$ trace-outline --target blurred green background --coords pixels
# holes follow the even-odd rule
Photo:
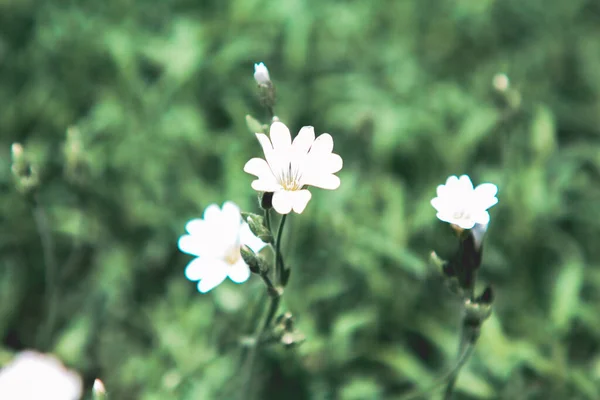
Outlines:
[[[475,183],[492,182],[499,186],[499,204],[492,209],[479,283],[495,286],[494,314],[484,325],[476,351],[458,379],[456,399],[600,399],[600,125],[600,3],[596,0],[458,0],[286,1],[246,0],[83,1],[0,0],[0,330],[3,362],[22,348],[53,352],[84,376],[88,388],[97,376],[103,379],[113,399],[236,399],[240,386],[238,338],[253,331],[254,305],[265,287],[257,276],[241,286],[228,281],[204,296],[182,274],[190,258],[176,249],[186,221],[201,216],[206,205],[232,200],[248,211],[258,211],[256,196],[242,167],[249,158],[262,155],[259,145],[244,123],[246,113],[267,122],[252,76],[254,62],[265,61],[278,92],[277,114],[295,133],[304,124],[334,135],[335,151],[345,159],[339,191],[312,190],[313,198],[302,216],[292,215],[283,248],[293,272],[284,302],[308,340],[296,349],[272,348],[261,350],[248,399],[394,399],[414,388],[425,388],[454,363],[459,332],[460,304],[445,288],[440,272],[427,261],[431,249],[446,257],[456,246],[450,227],[437,220],[429,201],[448,175],[468,173]],[[44,326],[48,311],[45,261],[31,206],[16,189],[10,171],[10,145],[20,141],[40,173],[39,201],[46,212],[58,270],[56,322],[47,336]],[[65,144],[67,128],[78,130],[82,144]],[[506,74],[510,83],[506,89],[499,74]]]

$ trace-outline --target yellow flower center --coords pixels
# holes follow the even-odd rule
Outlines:
[[[225,262],[231,265],[235,265],[241,258],[241,253],[239,247],[231,247],[225,255],[225,259],[224,257]]]

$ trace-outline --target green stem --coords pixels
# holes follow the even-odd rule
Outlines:
[[[283,258],[280,250],[281,246],[282,236],[283,231],[286,220],[287,214],[284,214],[281,218],[277,233],[277,237],[275,243],[276,268],[276,272],[277,282],[281,282],[281,277],[283,276],[284,266]]]
[[[270,210],[266,209],[264,211],[264,215],[265,223],[267,228],[270,232],[272,231],[271,226]]]
[[[431,386],[424,390],[414,391],[405,395],[401,396],[398,400],[407,400],[425,397],[424,396],[428,393],[440,386],[446,382],[454,376],[458,374],[458,372],[462,367],[469,359],[474,349],[474,343],[470,343],[463,351],[460,356],[455,366],[451,369],[445,373],[434,382]]]
[[[473,326],[468,324],[466,320],[463,320],[459,345],[458,357],[461,362],[457,363],[457,367],[449,376],[449,380],[446,387],[443,399],[447,400],[451,399],[458,376],[462,367],[469,358],[463,356],[466,354],[470,355],[475,346],[478,337],[477,332],[480,326]]]
[[[42,247],[42,254],[44,262],[45,272],[45,300],[47,308],[47,313],[43,329],[41,330],[42,336],[41,342],[43,343],[42,348],[49,348],[56,318],[56,309],[58,293],[57,272],[57,264],[55,256],[54,244],[49,226],[47,215],[37,196],[34,201],[33,216],[40,239]]]

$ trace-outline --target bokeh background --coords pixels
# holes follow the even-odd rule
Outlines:
[[[426,387],[453,365],[459,333],[460,304],[445,287],[440,272],[427,261],[431,251],[448,256],[456,244],[449,226],[437,220],[429,201],[448,175],[468,173],[475,183],[492,182],[499,186],[499,204],[492,209],[479,283],[494,285],[494,314],[485,324],[475,353],[458,380],[456,399],[600,399],[600,28],[600,3],[596,0],[461,0],[283,1],[249,0],[80,1],[0,0],[0,311],[1,363],[23,348],[52,352],[83,375],[89,388],[95,377],[102,377],[113,399],[236,399],[241,386],[239,338],[252,332],[255,307],[265,287],[257,276],[241,286],[228,281],[204,296],[182,274],[190,258],[176,249],[186,221],[200,216],[207,205],[232,200],[248,211],[259,211],[249,176],[241,170],[248,158],[261,155],[261,149],[245,122],[246,113],[266,123],[252,75],[254,62],[265,61],[278,90],[277,114],[295,133],[303,124],[334,135],[335,151],[345,159],[339,191],[316,190],[304,214],[291,217],[282,250],[294,271],[283,302],[308,340],[292,350],[275,346],[261,351],[247,399],[394,399],[412,389]],[[46,214],[58,274],[56,322],[49,330],[44,326],[48,314],[46,261],[33,207],[18,191],[10,171],[10,146],[19,141],[40,172],[39,202]],[[68,129],[77,132],[81,142],[66,142]],[[436,400],[439,390],[422,397]]]

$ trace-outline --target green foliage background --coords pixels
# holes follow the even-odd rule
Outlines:
[[[227,282],[204,296],[182,274],[189,259],[175,245],[187,220],[200,216],[207,205],[232,200],[248,211],[259,210],[243,163],[262,152],[243,117],[249,113],[266,122],[268,117],[258,102],[252,64],[264,60],[278,89],[277,115],[295,132],[303,125],[314,125],[317,133],[330,132],[344,161],[339,191],[315,190],[305,213],[291,218],[283,253],[293,270],[283,307],[293,313],[308,341],[294,349],[272,348],[261,351],[252,388],[242,398],[281,399],[393,399],[413,388],[425,388],[454,363],[461,306],[445,288],[439,272],[427,262],[431,249],[449,255],[455,243],[450,228],[437,220],[429,201],[448,175],[468,173],[476,183],[493,182],[499,186],[499,204],[492,209],[480,281],[495,286],[494,314],[485,324],[475,354],[459,377],[457,399],[600,399],[600,65],[600,3],[595,0],[466,0],[280,1],[254,0],[77,1],[0,0],[0,329],[3,363],[17,350],[29,348],[53,352],[84,375],[87,385],[100,376],[114,399],[235,399],[240,389],[240,353],[236,340],[253,331],[254,308],[265,287],[257,276],[242,286]],[[31,205],[16,191],[10,171],[10,144],[21,141],[42,176],[39,200],[47,213],[59,271],[57,321],[49,337],[42,332],[47,313],[45,263]],[[83,143],[78,169],[62,150],[69,126],[79,129]],[[495,91],[491,83],[496,73],[507,73],[511,86],[508,92]]]

